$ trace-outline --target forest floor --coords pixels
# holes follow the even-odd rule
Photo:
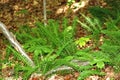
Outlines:
[[[43,22],[44,21],[43,12],[43,4],[42,0],[13,0],[0,0],[0,18],[1,22],[2,22],[6,25],[8,29],[12,31],[15,31],[21,26],[26,24],[31,26],[29,27],[34,27],[34,23],[39,20],[39,21]],[[89,15],[87,11],[87,9],[89,6],[93,6],[97,5],[104,6],[102,7],[106,6],[106,3],[103,2],[103,0],[97,1],[99,0],[91,0],[88,2],[85,0],[86,2],[85,6],[81,7],[83,8],[74,9],[70,8],[67,4],[67,0],[47,0],[47,19],[63,20],[61,19],[64,17],[69,18],[70,21],[76,16],[80,17],[80,13],[84,13]],[[119,75],[120,74],[116,75],[115,76],[113,68],[109,66],[108,66],[103,69],[103,70],[106,74],[106,76],[102,77],[96,76],[98,75],[91,76],[85,80],[110,80],[110,77],[114,77],[117,79],[115,80],[120,80]],[[64,75],[54,75],[47,80],[76,80],[76,79],[80,73],[76,72],[72,73],[74,74],[69,74],[62,76]],[[5,38],[6,39],[0,30],[0,58],[3,59],[5,58],[5,54],[6,54],[5,50],[6,48],[6,44],[4,42]],[[76,33],[77,37],[80,37],[85,35],[85,31],[80,27],[79,26]],[[0,75],[2,75],[4,74],[4,76],[11,77],[10,74],[11,74],[9,70],[11,69],[9,68],[4,68],[6,69],[0,71],[3,72]],[[29,80],[41,80],[43,79],[38,79],[38,75],[37,77],[33,77]],[[80,0],[76,0],[77,3]],[[10,79],[6,79],[8,80],[12,80],[12,78]],[[21,77],[20,79],[17,80],[21,80]],[[0,76],[1,77],[3,76]]]

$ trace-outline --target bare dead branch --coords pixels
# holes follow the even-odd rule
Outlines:
[[[71,67],[67,66],[62,65],[64,66],[60,66],[59,68],[48,71],[45,75],[46,76],[50,75],[54,73],[62,71],[67,71],[65,70],[69,71],[67,70],[73,71],[75,70]],[[73,60],[70,62],[75,63],[80,66],[85,66],[91,64],[89,62],[85,61],[86,62],[82,61],[84,62],[77,60]]]
[[[34,63],[33,62],[25,52],[23,48],[22,48],[20,44],[16,39],[13,34],[9,32],[9,31],[6,27],[1,21],[0,24],[0,29],[4,35],[9,41],[14,48],[20,53],[21,53],[22,56],[26,58],[32,67],[34,66]]]
[[[46,24],[47,19],[46,8],[46,0],[43,0],[43,10],[44,20],[44,24],[46,27],[47,23]]]

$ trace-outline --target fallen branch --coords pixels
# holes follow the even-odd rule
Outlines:
[[[35,66],[33,62],[25,52],[24,50],[16,39],[13,34],[9,32],[9,31],[6,27],[1,21],[0,24],[0,29],[4,35],[9,41],[14,48],[20,53],[21,53],[21,55],[27,59],[29,63],[32,67]]]
[[[48,71],[45,75],[46,76],[50,75],[54,73],[62,71],[67,71],[65,70],[69,71],[73,71],[75,70],[71,67],[67,66],[60,66],[59,68]],[[90,64],[90,63],[86,61],[84,62],[77,60],[73,60],[70,62],[75,63],[79,66],[85,66]]]

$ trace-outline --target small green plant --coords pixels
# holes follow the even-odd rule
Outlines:
[[[90,39],[86,37],[83,37],[79,38],[79,39],[75,41],[76,45],[81,46],[79,47],[84,47],[89,40],[90,42]]]
[[[28,10],[26,9],[22,9],[15,14],[28,14]]]
[[[67,0],[67,5],[70,6],[76,1],[74,0]]]

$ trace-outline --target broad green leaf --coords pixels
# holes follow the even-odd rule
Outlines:
[[[83,37],[79,38],[79,39],[74,42],[81,47],[85,46],[86,44],[90,39],[86,37]]]
[[[34,52],[36,56],[37,56],[43,52],[39,49],[36,49]]]
[[[96,66],[99,68],[104,68],[105,65],[103,61],[99,61],[99,63],[98,61]]]

